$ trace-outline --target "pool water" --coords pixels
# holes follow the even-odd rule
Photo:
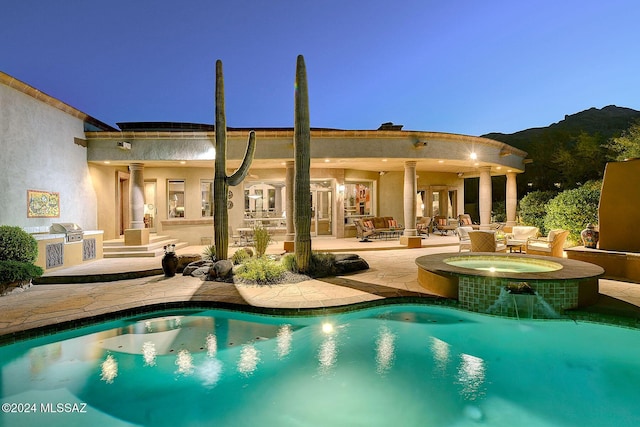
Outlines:
[[[531,258],[523,259],[510,259],[503,257],[487,257],[481,256],[475,257],[461,256],[449,258],[444,260],[445,263],[454,266],[477,270],[495,272],[518,273],[535,273],[556,271],[562,268],[561,264],[553,262]]]
[[[0,347],[1,426],[252,426],[579,426],[640,426],[640,356],[640,330],[568,321],[521,321],[474,314],[443,307],[405,305],[376,308],[329,316],[309,317],[271,317],[219,310],[160,312]],[[27,406],[37,412],[25,413]]]

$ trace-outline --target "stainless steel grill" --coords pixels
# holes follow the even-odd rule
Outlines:
[[[51,227],[51,233],[65,233],[65,242],[78,242],[83,240],[84,233],[81,227],[74,223],[54,223]]]

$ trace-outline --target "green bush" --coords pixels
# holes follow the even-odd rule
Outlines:
[[[323,252],[312,252],[308,271],[305,273],[308,275],[315,278],[335,276],[337,272],[335,255],[333,253]],[[299,273],[294,254],[287,254],[282,259],[282,264],[287,270],[295,273]]]
[[[256,252],[256,257],[262,257],[265,253],[268,245],[271,239],[271,237],[266,229],[259,226],[254,228],[253,233],[254,241]]]
[[[506,220],[506,202],[502,201],[492,202],[492,221],[499,222],[505,222]]]
[[[548,230],[545,227],[544,221],[547,211],[546,204],[558,194],[552,191],[533,191],[524,196],[519,203],[520,220],[525,225],[538,227],[541,234],[546,235]]]
[[[37,259],[38,251],[38,247],[37,242],[33,236],[25,231],[21,227],[4,225],[0,227],[0,260],[5,261],[17,261],[21,262],[32,263]]]
[[[19,281],[27,281],[40,276],[43,274],[43,269],[29,262],[25,262],[9,260],[0,260],[0,283],[9,283]]]
[[[239,267],[235,274],[239,278],[244,281],[253,282],[257,284],[264,285],[280,283],[287,271],[281,263],[265,257],[258,257],[249,259]]]
[[[544,220],[544,224],[547,230],[556,229],[563,229],[569,231],[568,239],[572,244],[577,244],[581,241],[580,232],[590,223],[598,224],[598,209],[601,187],[601,183],[597,182],[588,182],[579,188],[563,191],[547,203],[547,214]]]
[[[248,259],[251,258],[251,254],[245,249],[244,248],[240,248],[232,255],[231,260],[232,261],[235,266],[244,262]]]

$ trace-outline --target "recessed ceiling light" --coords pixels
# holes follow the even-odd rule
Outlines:
[[[475,152],[471,152],[469,156],[470,158],[470,159],[474,160],[477,159],[477,154]]]
[[[180,164],[184,165],[185,163],[186,165],[186,161],[180,161]]]
[[[112,162],[108,161],[105,161],[102,163],[106,164],[110,164]]]
[[[383,161],[381,162],[386,162],[389,160],[385,158],[381,160]]]
[[[325,163],[329,163],[331,161],[329,159],[325,159],[324,161]]]
[[[438,160],[438,163],[444,163],[444,160]]]

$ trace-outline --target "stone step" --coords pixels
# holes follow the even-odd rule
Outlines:
[[[173,239],[169,236],[165,235],[150,234],[149,239],[149,244],[154,244],[163,241]],[[124,246],[124,239],[122,236],[121,238],[109,240],[105,240],[103,243],[103,247],[120,246]]]
[[[124,241],[119,245],[113,245],[113,244],[106,246],[103,245],[103,251],[106,252],[131,251],[131,252],[140,251],[154,251],[158,249],[163,249],[166,245],[179,243],[178,239],[167,238],[163,240],[157,240],[148,244],[144,245],[124,245]]]
[[[148,257],[156,257],[164,255],[164,246],[171,244],[175,244],[175,250],[189,246],[188,242],[181,242],[177,239],[166,238],[166,235],[164,240],[157,240],[154,242],[147,245],[131,246],[125,246],[123,241],[121,245],[113,245],[103,246],[103,258],[125,258]]]

